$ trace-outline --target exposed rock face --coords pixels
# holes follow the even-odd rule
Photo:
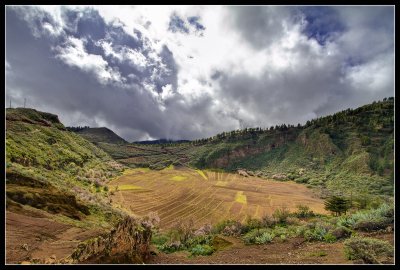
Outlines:
[[[70,257],[76,262],[107,263],[142,263],[148,259],[150,252],[149,246],[152,234],[152,229],[158,225],[159,219],[156,214],[150,214],[149,216],[139,220],[130,216],[125,217],[109,234],[96,237],[79,244],[77,248]]]
[[[290,140],[294,140],[294,135],[290,135],[283,133],[275,138],[273,142],[272,142],[267,145],[248,145],[237,148],[211,162],[210,166],[217,168],[224,168],[228,166],[232,161],[237,160],[262,153],[270,151],[275,148],[279,147],[283,145]]]

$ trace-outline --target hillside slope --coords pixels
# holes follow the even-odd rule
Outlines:
[[[327,191],[349,194],[353,192],[359,194],[393,194],[394,162],[394,98],[389,98],[382,101],[369,104],[353,110],[349,109],[335,114],[310,121],[304,126],[288,126],[284,125],[267,130],[257,129],[249,129],[219,134],[212,138],[193,142],[193,147],[188,148],[183,152],[190,156],[192,166],[203,168],[217,168],[232,171],[242,168],[251,171],[260,176],[285,180],[292,180],[312,186],[321,188]]]
[[[84,128],[66,128],[68,129],[75,132],[87,140],[93,143],[100,143],[98,142],[117,144],[125,144],[128,142],[126,141],[111,130],[105,127],[94,128],[86,127]]]
[[[121,165],[112,160],[109,155],[75,133],[67,131],[56,115],[37,111],[33,109],[17,108],[6,110],[6,182],[7,210],[18,212],[32,208],[52,214],[54,218],[65,220],[70,223],[80,222],[87,225],[110,227],[116,213],[109,205],[108,193],[104,185],[110,177],[119,175],[121,171]]]
[[[161,169],[171,165],[180,165],[203,169],[220,169],[226,171],[235,171],[239,169],[244,169],[258,176],[266,178],[272,178],[284,181],[290,180],[320,189],[322,195],[328,195],[334,193],[341,193],[347,195],[357,194],[361,196],[372,195],[393,195],[394,161],[394,97],[353,109],[349,109],[324,117],[308,121],[304,126],[288,126],[284,125],[272,127],[268,129],[252,128],[222,133],[210,138],[186,142],[151,145],[132,144],[119,146],[107,143],[99,143],[98,146],[108,153],[114,158],[125,165],[132,167],[149,167],[153,169]]]

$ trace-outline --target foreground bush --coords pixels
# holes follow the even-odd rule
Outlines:
[[[344,248],[346,256],[350,260],[361,259],[364,263],[373,264],[378,264],[382,262],[385,257],[393,257],[393,248],[388,242],[372,238],[367,238],[356,237],[348,239],[344,242]]]
[[[388,226],[394,222],[394,210],[393,206],[385,203],[376,209],[365,210],[359,211],[349,216],[345,216],[338,218],[337,225],[355,229],[365,231],[373,231],[377,230],[384,229]]]
[[[198,244],[192,248],[191,249],[190,251],[191,255],[196,256],[200,255],[203,256],[207,256],[212,254],[215,250],[212,246],[205,244],[207,245],[202,245]]]
[[[232,220],[225,220],[216,224],[212,229],[212,233],[219,234],[217,233],[221,233],[226,236],[238,236],[241,234],[243,225],[238,221]]]
[[[243,236],[243,239],[246,244],[264,244],[272,242],[272,241],[275,236],[275,234],[269,229],[264,229],[254,229]]]

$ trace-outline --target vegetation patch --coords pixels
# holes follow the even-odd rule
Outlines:
[[[115,191],[119,191],[136,190],[142,190],[143,188],[144,187],[128,184],[124,184],[126,185],[119,185],[115,187]]]
[[[239,191],[236,193],[235,200],[236,202],[240,203],[245,204],[247,203],[247,199],[246,195],[243,194],[243,191]]]
[[[344,243],[345,253],[346,257],[350,260],[361,259],[364,263],[373,264],[379,264],[383,262],[386,257],[393,257],[394,253],[393,247],[388,242],[373,238],[369,238],[353,237],[354,238],[347,239]]]
[[[208,180],[207,176],[206,176],[202,170],[196,169],[195,171],[202,177],[206,180]]]
[[[189,178],[185,176],[174,176],[170,178],[171,180],[181,182],[179,181],[183,181]]]

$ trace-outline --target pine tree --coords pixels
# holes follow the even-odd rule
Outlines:
[[[348,200],[342,197],[337,196],[333,196],[331,197],[325,201],[325,209],[333,213],[334,213],[335,216],[339,216],[342,214],[347,212],[347,211],[351,206]]]

